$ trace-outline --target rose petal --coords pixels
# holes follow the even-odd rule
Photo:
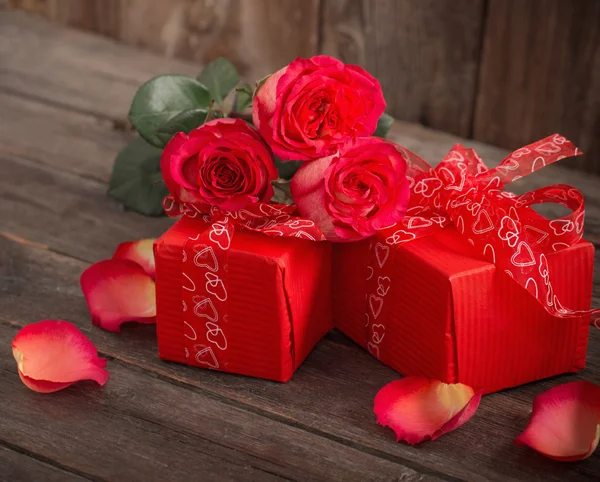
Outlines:
[[[600,437],[600,386],[586,381],[576,381],[553,387],[535,398],[533,404],[532,416],[527,427],[521,435],[514,440],[515,445],[526,445],[546,456],[559,461],[574,461],[587,458],[596,450]]]
[[[472,417],[479,405],[483,391],[476,392],[470,387],[463,384],[447,384],[437,380],[432,380],[422,377],[406,377],[399,380],[393,381],[382,388],[375,397],[374,410],[379,424],[390,427],[395,432],[398,441],[403,440],[412,445],[419,443],[425,440],[434,440],[444,434],[461,426]]]
[[[149,276],[153,279],[155,278],[155,263],[153,249],[153,245],[156,239],[141,239],[136,241],[126,242],[119,244],[113,255],[113,259],[127,259],[135,262],[141,266]]]
[[[20,330],[12,343],[13,356],[17,362],[19,375],[24,384],[34,391],[49,393],[62,389],[78,381],[85,380],[93,380],[103,386],[109,378],[109,373],[105,370],[106,360],[98,357],[97,350],[93,344],[79,329],[69,322],[58,320],[45,320],[28,326]]]
[[[143,323],[155,323],[156,317],[155,283],[139,264],[125,259],[111,259],[96,263],[85,270],[81,276],[80,282],[92,319],[93,324],[109,331],[118,332],[122,323],[129,321],[137,321]]]

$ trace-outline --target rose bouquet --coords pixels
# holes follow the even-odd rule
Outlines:
[[[161,76],[144,83],[133,100],[129,118],[140,135],[116,159],[109,192],[128,207],[147,214],[165,214],[182,218],[154,244],[156,271],[156,315],[160,356],[169,360],[286,382],[321,337],[331,328],[331,245],[319,241],[347,242],[364,239],[398,222],[405,215],[409,196],[406,161],[399,147],[384,139],[393,119],[384,114],[385,102],[378,81],[360,67],[325,56],[297,60],[259,82],[253,90],[243,83],[230,94],[240,80],[232,65],[222,58],[208,65],[196,80],[181,76]],[[132,313],[131,304],[120,303],[129,309],[126,317],[102,313],[87,296],[97,323],[115,330],[124,318],[147,321],[147,303],[140,304],[144,312]],[[86,286],[94,286],[95,276],[85,276]]]
[[[379,82],[362,68],[325,56],[317,56],[310,59],[299,59],[257,83],[253,91],[248,84],[239,84],[239,77],[233,65],[221,57],[208,65],[196,79],[175,75],[163,75],[150,80],[139,89],[132,103],[129,118],[139,135],[116,158],[108,192],[128,208],[150,215],[163,214],[163,199],[170,194],[167,205],[172,212],[174,202],[205,209],[212,207],[235,212],[255,203],[295,203],[302,216],[315,220],[325,238],[336,241],[361,239],[384,227],[392,225],[403,217],[408,201],[405,160],[392,143],[383,140],[394,120],[384,112],[385,103]],[[288,182],[293,178],[293,192],[290,196]]]

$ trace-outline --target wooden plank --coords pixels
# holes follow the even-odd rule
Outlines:
[[[83,482],[91,479],[83,477],[27,455],[10,449],[6,446],[0,445],[0,473],[3,479],[7,481],[33,481],[56,482]]]
[[[560,480],[566,475],[593,481],[592,474],[599,470],[600,459],[593,457],[582,463],[557,471],[555,462],[510,447],[510,441],[524,428],[534,396],[551,386],[574,379],[586,379],[600,383],[600,332],[591,329],[588,369],[583,374],[562,376],[486,397],[474,419],[459,430],[438,441],[417,448],[395,443],[392,432],[376,426],[372,410],[373,399],[378,389],[399,376],[353,344],[339,343],[336,336],[321,342],[289,383],[285,385],[162,362],[157,358],[154,327],[129,325],[118,336],[92,327],[78,284],[79,275],[87,264],[29,245],[0,239],[0,252],[4,253],[2,262],[3,310],[0,318],[18,326],[44,318],[63,318],[76,323],[94,342],[102,353],[165,380],[172,380],[248,409],[272,419],[409,467],[415,470],[474,480],[532,479],[543,476],[547,480]],[[502,450],[502,457],[495,456],[498,450]]]
[[[391,114],[400,119],[415,122],[464,136],[470,135],[477,77],[484,4],[482,0],[461,0],[450,2],[441,2],[433,0],[398,0],[382,2],[374,0],[324,0],[322,27],[322,51],[346,61],[362,65],[379,79]]]
[[[558,0],[489,0],[473,134],[476,139],[498,145],[515,148],[557,131],[575,141],[589,155],[571,165],[600,174],[600,49],[600,2],[593,0],[580,0],[569,2]]]
[[[174,57],[191,60],[204,64],[221,55],[231,60],[248,79],[257,80],[282,67],[298,56],[308,57],[317,53],[317,41],[319,10],[319,0],[287,0],[283,2],[274,2],[267,0],[255,0],[251,2],[236,0],[223,0],[216,2],[209,0],[174,0],[167,2],[149,2],[145,0],[45,0],[33,5],[21,5],[22,1],[12,1],[13,8],[24,8],[35,11],[60,24],[104,34],[134,46],[145,48],[170,58]]]
[[[90,383],[83,383],[49,396],[32,393],[20,382],[13,357],[6,350],[0,357],[0,379],[6,399],[12,401],[3,411],[3,417],[0,421],[0,439],[93,478],[112,480],[184,480],[193,475],[202,480],[385,480],[391,477],[402,477],[406,481],[439,480],[431,476],[423,476],[399,464],[360,451],[337,442],[256,414],[251,409],[223,402],[170,380],[165,381],[111,359],[108,365],[111,377],[106,386],[99,388]],[[18,332],[19,324],[0,323],[0,339],[9,340]]]
[[[162,58],[98,36],[94,36],[71,29],[60,28],[44,20],[18,12],[0,11],[0,89],[34,98],[47,103],[64,105],[76,110],[93,113],[100,117],[119,120],[121,124],[126,117],[132,98],[139,85],[154,76],[167,73],[198,74],[199,67],[190,63]]]
[[[0,131],[0,150],[27,159],[88,178],[104,182],[108,182],[115,156],[128,140],[130,136],[120,131],[114,130],[111,122],[99,119],[92,115],[68,110],[27,98],[0,91],[0,104],[5,115],[10,115],[10,122],[4,122]],[[31,141],[35,135],[35,142]]]

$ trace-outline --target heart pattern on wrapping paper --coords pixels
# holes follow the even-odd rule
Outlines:
[[[194,348],[197,351],[194,357],[196,362],[201,365],[214,369],[218,369],[219,365],[218,361],[211,347],[203,345],[195,345]]]
[[[305,232],[306,231],[299,230],[295,235],[296,238],[304,239],[308,240],[315,241],[315,238],[311,235]]]
[[[227,347],[227,341],[224,334],[223,330],[216,324],[211,322],[206,322],[206,326],[207,332],[206,334],[208,341],[214,344],[221,350],[225,350]]]
[[[215,243],[223,250],[228,250],[231,243],[231,239],[229,231],[225,225],[219,223],[215,223],[211,225],[211,230],[209,235],[209,239]]]
[[[379,359],[379,346],[370,341],[367,344],[367,349],[372,356],[373,356],[377,359]]]
[[[194,263],[199,267],[204,267],[208,269],[213,272],[218,271],[219,266],[214,252],[211,246],[207,246],[202,249],[198,251],[194,258]]]
[[[390,236],[386,239],[386,243],[390,245],[401,244],[399,243],[410,241],[416,239],[416,233],[408,232],[404,230],[400,229],[395,232]]]
[[[411,216],[406,226],[410,229],[414,229],[428,227],[432,225],[434,221],[418,216]]]
[[[490,216],[486,210],[481,209],[475,221],[472,226],[472,229],[475,234],[482,234],[490,231],[494,229],[494,225],[493,224]]]
[[[550,235],[544,231],[533,226],[528,225],[524,225],[524,231],[533,239],[535,244],[540,244]]]
[[[561,219],[558,219],[550,221],[549,225],[552,229],[555,235],[560,236],[572,232],[575,228],[575,223],[570,220]]]
[[[505,216],[501,219],[500,226],[498,233],[498,237],[502,240],[506,241],[511,248],[515,246],[518,240],[519,236],[519,230],[517,224],[515,220],[509,216]]]
[[[209,320],[214,322],[218,321],[218,313],[211,299],[206,297],[203,298],[196,295],[193,299],[194,303],[196,303],[194,307],[194,314],[199,317],[205,318]]]
[[[534,256],[532,251],[527,242],[521,241],[518,246],[516,251],[511,258],[511,261],[514,266],[521,267],[525,267],[532,266],[536,264]]]
[[[389,291],[391,286],[391,279],[387,276],[379,276],[378,279],[377,294],[382,297],[385,297]]]
[[[375,253],[377,261],[378,264],[380,268],[382,268],[386,262],[389,256],[390,252],[390,247],[378,242],[375,246]]]
[[[373,343],[378,344],[380,344],[383,340],[385,336],[385,326],[382,324],[372,324],[371,327],[372,335],[372,339]]]
[[[425,197],[429,198],[437,191],[441,188],[443,184],[441,180],[435,177],[420,180],[414,187],[414,194],[421,194]]]
[[[217,275],[209,272],[205,273],[205,277],[207,281],[205,287],[206,291],[216,297],[220,301],[227,301],[227,292],[223,280]]]
[[[372,293],[369,297],[369,305],[374,318],[375,320],[379,316],[382,310],[384,301],[383,298]]]
[[[309,228],[314,226],[314,222],[309,220],[303,219],[296,219],[298,220],[289,221],[285,223],[288,226],[292,229],[298,229]]]

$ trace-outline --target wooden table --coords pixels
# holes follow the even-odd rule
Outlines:
[[[371,406],[378,389],[399,376],[338,333],[327,335],[289,383],[285,385],[162,362],[157,356],[154,326],[129,325],[118,336],[93,327],[79,286],[79,275],[91,263],[109,256],[120,241],[160,235],[172,222],[167,219],[151,219],[124,211],[106,195],[106,183],[114,156],[128,138],[125,119],[130,100],[140,83],[161,72],[197,73],[198,66],[162,58],[121,45],[100,37],[58,28],[39,19],[7,11],[0,14],[0,340],[0,382],[2,401],[0,420],[0,479],[41,481],[110,480],[405,480],[599,480],[600,452],[578,464],[559,464],[511,443],[525,426],[534,396],[557,384],[583,378],[600,384],[600,332],[592,328],[587,369],[578,375],[566,375],[486,396],[473,419],[459,430],[417,447],[396,443],[391,431],[376,425]],[[21,383],[9,347],[13,336],[26,324],[53,317],[75,322],[94,342],[107,360],[111,378],[103,389],[85,382],[49,396],[28,391]],[[580,188],[587,196],[587,239],[600,245],[600,179],[553,165],[520,182],[521,191],[561,181]],[[440,159],[457,138],[416,126],[399,124],[394,131],[395,139],[433,162]],[[486,160],[498,161],[506,152],[470,142]],[[596,275],[594,304],[600,306],[600,277]]]

